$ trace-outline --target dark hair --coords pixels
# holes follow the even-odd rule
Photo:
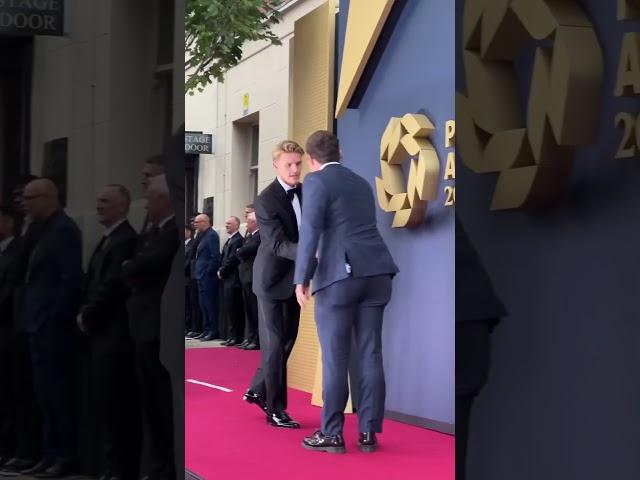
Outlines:
[[[339,141],[337,137],[329,131],[319,130],[310,135],[307,140],[306,147],[307,154],[311,156],[320,163],[323,164],[330,162],[340,162],[340,154]]]
[[[123,198],[124,199],[126,204],[127,210],[130,208],[131,200],[131,195],[128,189],[124,186],[120,184],[116,184],[115,183],[111,184],[108,184],[106,187],[112,188],[116,190]]]
[[[252,203],[248,203],[250,204],[247,204],[245,208],[247,208],[255,210],[255,205]]]

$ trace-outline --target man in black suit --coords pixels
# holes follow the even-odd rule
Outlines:
[[[45,479],[63,476],[71,471],[76,453],[76,423],[74,419],[74,374],[77,363],[77,332],[75,321],[80,301],[82,285],[82,248],[81,235],[77,226],[63,211],[60,204],[58,190],[52,181],[45,179],[31,181],[26,187],[23,195],[30,218],[42,227],[37,243],[29,255],[24,294],[25,327],[29,335],[30,349],[33,363],[34,387],[43,418],[43,439],[44,457],[34,467],[23,472],[26,476],[37,474]]]
[[[160,327],[162,295],[171,271],[173,260],[179,248],[179,236],[174,211],[165,177],[161,175],[152,179],[146,192],[147,210],[150,227],[139,242],[135,256],[123,264],[123,273],[132,291],[127,303],[130,333],[133,339],[138,378],[138,385],[145,428],[145,442],[149,456],[141,467],[143,479],[166,480],[175,478],[173,442],[173,422],[171,382],[169,373],[160,360]]]
[[[282,141],[273,152],[273,163],[278,177],[260,193],[255,202],[257,219],[261,234],[261,242],[254,262],[253,277],[253,290],[258,299],[259,323],[259,333],[261,345],[261,363],[243,399],[258,406],[267,413],[267,422],[275,427],[299,428],[299,424],[291,419],[286,412],[287,402],[287,376],[286,365],[296,339],[298,330],[300,309],[295,296],[293,280],[300,222],[302,200],[300,178],[303,150],[298,144],[292,141]]]
[[[218,276],[223,282],[223,295],[224,309],[226,320],[226,332],[228,335],[227,339],[221,344],[227,346],[234,346],[242,343],[244,330],[244,312],[242,294],[242,285],[240,281],[238,269],[239,260],[235,252],[243,245],[243,236],[239,233],[240,221],[238,217],[232,216],[225,222],[225,227],[229,237],[225,243],[222,252],[222,264],[218,272]],[[220,332],[224,335],[225,331]]]
[[[184,236],[184,244],[185,252],[184,251],[185,260],[184,264],[185,272],[185,336],[189,336],[191,332],[192,317],[191,310],[191,301],[189,288],[189,284],[191,277],[191,257],[193,244],[192,231],[189,225],[185,225]]]
[[[236,253],[240,263],[238,264],[239,275],[242,287],[246,320],[245,331],[245,341],[237,347],[247,350],[255,350],[259,348],[258,324],[258,315],[257,298],[253,290],[253,268],[254,262],[260,243],[260,233],[255,214],[255,212],[249,212],[246,217],[247,230],[244,239],[243,246],[238,249]]]
[[[16,400],[14,390],[11,383],[12,377],[12,350],[15,339],[15,327],[14,322],[15,306],[14,302],[16,277],[17,257],[20,242],[18,238],[19,219],[17,214],[13,208],[8,206],[0,206],[0,385],[3,385],[0,389],[0,466],[6,463],[13,457],[16,450],[16,423],[15,412]]]
[[[185,268],[188,268],[190,276],[188,282],[189,299],[190,303],[191,320],[188,333],[185,337],[199,339],[203,337],[203,327],[202,308],[200,304],[199,295],[198,282],[196,276],[196,253],[202,238],[195,225],[195,219],[200,214],[196,214],[192,221],[192,227],[194,231],[193,239],[190,245],[189,256],[185,255]]]
[[[121,185],[109,185],[98,195],[96,208],[98,220],[105,230],[101,239],[91,256],[85,281],[85,299],[77,319],[79,329],[90,337],[91,349],[91,371],[93,398],[96,408],[103,457],[100,462],[105,466],[102,480],[119,480],[128,477],[134,466],[130,453],[133,449],[130,440],[134,422],[128,420],[131,415],[131,396],[134,391],[133,347],[128,330],[128,319],[126,304],[129,292],[122,276],[122,264],[134,256],[137,243],[137,234],[127,220],[131,200],[129,191]]]
[[[203,341],[209,341],[220,338],[220,333],[218,321],[218,280],[217,275],[220,264],[220,245],[218,233],[211,228],[210,220],[208,214],[201,214],[196,217],[194,224],[198,232],[199,239],[192,266],[194,270],[193,275],[198,283],[198,295],[202,318],[202,335],[193,338]]]

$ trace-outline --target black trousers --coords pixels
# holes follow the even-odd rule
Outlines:
[[[13,457],[16,445],[15,396],[11,382],[12,376],[12,357],[13,329],[0,326],[0,457]]]
[[[242,290],[244,302],[244,306],[246,321],[244,338],[251,343],[259,344],[258,323],[258,311],[257,298],[252,289],[252,283],[248,283],[242,285]]]
[[[38,460],[42,454],[42,432],[41,415],[37,404],[34,387],[33,372],[33,365],[30,353],[29,342],[29,336],[22,332],[16,332],[13,337],[11,347],[11,370],[10,383],[12,387],[16,437],[14,456],[21,459],[30,460]]]
[[[99,340],[93,340],[91,350],[91,372],[92,400],[95,407],[99,437],[100,464],[104,466],[104,471],[120,478],[136,478],[138,465],[141,436],[141,423],[139,419],[140,414],[135,383],[136,375],[133,346],[129,340],[122,338],[119,342],[108,345],[101,344]]]
[[[61,460],[76,461],[76,393],[78,346],[78,339],[75,330],[59,327],[55,325],[45,325],[41,331],[30,335],[29,339],[33,370],[34,388],[43,423],[43,452],[45,458],[52,461]]]
[[[490,335],[491,323],[480,321],[456,323],[456,455],[456,480],[466,480],[466,462],[470,420],[475,399],[487,380],[490,358]]]
[[[184,314],[185,322],[185,333],[190,332],[192,323],[191,312],[191,306],[190,289],[189,284],[190,280],[187,280],[185,287],[185,316]]]
[[[173,402],[170,375],[160,361],[159,350],[159,341],[135,341],[135,352],[139,392],[145,433],[144,443],[146,446],[147,456],[141,467],[141,476],[147,475],[154,479],[162,480],[175,478],[175,472],[173,442]]]
[[[264,397],[270,412],[282,411],[287,408],[287,362],[296,340],[298,332],[300,309],[294,294],[288,300],[273,300],[258,298],[258,316],[261,347],[261,360],[258,368],[251,383],[250,389]]]
[[[233,339],[238,343],[242,343],[244,332],[244,314],[243,295],[241,287],[224,285],[224,307],[227,319],[227,337],[225,338]],[[225,331],[220,331],[223,338]]]
[[[191,318],[191,325],[190,330],[193,332],[202,333],[203,330],[201,309],[199,299],[198,284],[197,280],[191,279],[189,283],[189,297],[191,304],[190,310]]]

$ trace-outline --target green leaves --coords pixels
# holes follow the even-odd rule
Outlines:
[[[223,82],[226,71],[239,63],[242,57],[242,47],[245,42],[265,40],[274,45],[282,45],[277,36],[271,31],[271,27],[280,22],[280,14],[277,10],[284,0],[186,0],[185,29],[186,50],[185,71],[188,77],[185,84],[186,92],[192,95],[196,91],[203,91],[205,86],[215,81]]]

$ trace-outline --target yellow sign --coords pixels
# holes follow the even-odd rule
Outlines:
[[[242,98],[243,112],[246,115],[248,113],[249,107],[249,95],[248,93],[244,93]]]
[[[465,165],[477,173],[499,173],[491,207],[495,210],[522,208],[549,204],[561,196],[567,188],[576,147],[589,145],[595,141],[599,119],[603,81],[603,54],[594,28],[578,0],[555,2],[540,0],[497,1],[493,0],[467,0],[463,20],[463,51],[468,92],[456,96],[457,120],[461,140],[459,144]],[[539,46],[536,50],[527,111],[522,113],[518,80],[513,63],[532,40],[553,40],[553,48]]]
[[[423,223],[429,200],[435,200],[438,194],[440,165],[436,150],[429,139],[435,128],[425,115],[417,114],[406,114],[403,118],[392,117],[382,135],[380,153],[381,176],[375,179],[379,205],[385,212],[395,212],[393,228],[412,227]],[[409,181],[405,182],[402,165],[408,157],[418,157],[410,159]]]

